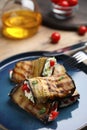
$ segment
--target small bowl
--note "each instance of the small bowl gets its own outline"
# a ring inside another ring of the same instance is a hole
[[[78,9],[78,5],[74,6],[64,7],[57,4],[52,3],[52,11],[54,15],[57,19],[59,19],[63,20],[71,17],[74,16]]]

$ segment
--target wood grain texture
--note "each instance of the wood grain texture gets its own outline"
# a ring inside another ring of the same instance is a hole
[[[80,41],[87,41],[87,34],[83,36],[79,36],[77,33],[77,31],[67,31],[56,29],[50,28],[46,26],[41,25],[39,28],[39,29],[36,35],[33,36],[33,37],[22,40],[16,40],[8,39],[3,36],[1,32],[2,25],[2,21],[0,21],[0,61],[5,59],[9,57],[23,52],[38,51],[44,50],[47,51],[51,51],[62,48],[63,47],[64,47],[75,44]],[[50,37],[51,35],[54,31],[59,32],[61,36],[61,39],[58,44],[51,44]],[[0,0],[1,4],[0,3],[0,8],[1,10],[3,6],[5,1],[8,1],[6,0]],[[43,5],[44,7],[44,4]]]
[[[76,33],[78,32],[64,31],[62,31],[49,28],[48,28],[44,26],[40,26],[40,27],[37,34],[30,38],[22,40],[14,40],[8,39],[1,35],[3,34],[0,34],[0,61],[5,59],[16,54],[22,53],[23,52],[38,51],[44,50],[47,51],[51,51],[62,48],[63,47],[64,47],[75,44],[80,41],[86,41],[87,39],[87,34],[84,36],[80,36]],[[58,44],[51,44],[50,38],[51,34],[55,31],[58,32],[61,34],[61,39]]]

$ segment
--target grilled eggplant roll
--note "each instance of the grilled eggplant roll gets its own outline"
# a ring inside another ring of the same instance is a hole
[[[35,60],[29,61],[21,61],[17,62],[15,66],[12,71],[12,74],[10,76],[11,80],[17,83],[19,83],[23,81],[27,78],[29,78],[42,76],[46,77],[45,76],[57,75],[65,73],[66,71],[64,67],[62,65],[58,64],[57,63],[56,59],[53,57],[48,58],[46,57],[42,57]]]
[[[73,94],[75,90],[76,87],[75,86],[74,82],[71,77],[67,74],[63,74],[59,76],[43,77],[38,77],[30,79],[28,79],[29,88],[31,89],[34,99],[34,102],[43,103],[41,102],[45,103],[49,101],[47,100],[53,100],[67,97]]]
[[[59,76],[43,77],[39,77],[28,79],[24,81],[22,87],[23,85],[23,89],[25,89],[25,87],[28,88],[29,92],[25,90],[24,92],[26,97],[30,98],[30,100],[34,103],[45,103],[49,101],[52,101],[57,99],[58,101],[58,99],[67,97],[73,94],[75,90],[75,86],[74,82],[71,77],[67,74],[63,74]]]
[[[58,115],[58,111],[59,103],[62,98],[65,98],[73,94],[75,90],[75,85],[72,79],[69,75],[65,74],[60,75],[62,76],[55,77],[57,76],[45,77],[38,77],[25,80],[22,84],[17,86],[18,87],[13,88],[11,92],[10,91],[10,96],[11,98],[15,103],[26,111],[30,112],[31,113],[41,120],[46,123],[47,122],[54,120],[57,116]]]
[[[13,68],[11,77],[10,77],[12,81],[17,82],[15,83],[20,83],[27,78],[37,77],[37,76],[41,74],[43,67],[44,63],[46,60],[46,58],[44,57],[42,58],[41,58],[31,61],[20,61],[16,63],[14,68]]]
[[[34,103],[32,99],[32,96],[30,90],[27,88],[26,84],[21,84],[23,85],[19,85],[12,89],[10,93],[10,96],[14,103],[15,103],[20,107],[27,112],[32,114],[40,120],[45,123],[52,121],[56,119],[59,113],[58,111],[58,107],[59,103],[58,101],[54,101],[45,103],[46,104],[41,103],[37,104],[39,103]],[[30,92],[30,96],[26,94],[25,93],[28,93]],[[24,94],[24,90],[25,92]]]

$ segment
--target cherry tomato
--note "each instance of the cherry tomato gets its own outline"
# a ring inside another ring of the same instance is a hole
[[[27,85],[28,84],[24,84],[22,87],[22,90],[24,91],[27,90],[25,91],[30,92],[30,90]]]
[[[57,43],[60,39],[61,36],[60,35],[58,32],[54,32],[53,34],[52,32],[51,39],[52,43]]]
[[[53,111],[51,111],[50,118],[52,120],[54,120],[59,114],[59,112]]]
[[[55,3],[56,4],[57,4],[59,0],[51,0],[51,2]]]
[[[51,60],[50,61],[50,65],[52,68],[55,64],[55,61]]]
[[[87,31],[87,27],[83,25],[84,26],[80,26],[78,30],[78,34],[80,35],[84,35]]]
[[[65,7],[69,7],[69,4],[67,0],[62,0],[59,4],[60,6]]]
[[[57,3],[59,6],[63,0],[58,0]]]
[[[68,0],[68,2],[70,6],[74,6],[78,4],[78,0]]]

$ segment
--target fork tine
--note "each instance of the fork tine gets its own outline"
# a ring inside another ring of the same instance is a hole
[[[78,57],[76,58],[81,57],[87,57],[87,56],[84,52],[81,51],[77,52],[77,53],[72,56],[74,57]]]
[[[71,67],[72,67],[76,68],[78,64],[87,59],[87,56],[84,52],[80,51],[78,52],[71,57],[67,59],[64,63],[64,65],[70,68]]]
[[[80,51],[76,53],[72,56],[74,57],[80,55],[85,55],[84,52]]]
[[[83,52],[81,51],[79,52],[78,52],[74,55],[73,56],[78,62],[79,63],[87,59],[87,55]]]
[[[85,57],[83,58],[78,60],[78,63],[80,63],[85,60],[87,59],[87,57]]]

